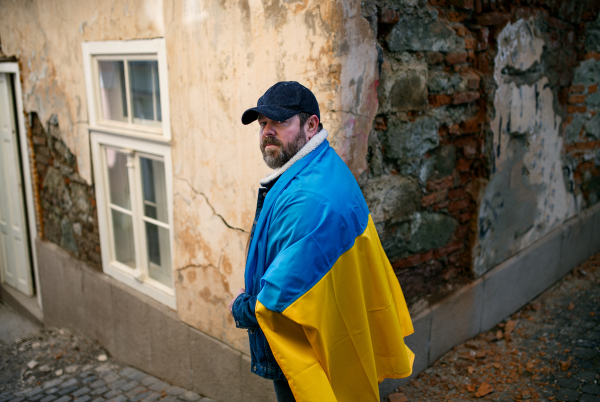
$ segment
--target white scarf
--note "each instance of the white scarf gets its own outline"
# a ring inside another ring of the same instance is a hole
[[[280,176],[286,171],[295,163],[299,160],[313,151],[328,137],[328,133],[326,129],[322,129],[308,141],[292,158],[281,167],[276,169],[269,175],[265,178],[260,181],[261,186],[265,186],[267,185]]]

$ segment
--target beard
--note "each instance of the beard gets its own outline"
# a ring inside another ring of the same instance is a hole
[[[273,137],[264,137],[260,144],[260,148],[265,162],[270,168],[275,169],[282,167],[286,163],[309,141],[302,127],[291,141],[287,145],[283,145],[279,140]],[[279,148],[272,148],[268,150],[265,149],[267,145],[275,145]]]

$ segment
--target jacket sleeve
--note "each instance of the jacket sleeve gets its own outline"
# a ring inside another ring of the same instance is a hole
[[[257,297],[249,295],[248,293],[242,293],[235,299],[232,309],[233,315],[237,328],[252,329],[258,329],[259,327],[255,312]]]

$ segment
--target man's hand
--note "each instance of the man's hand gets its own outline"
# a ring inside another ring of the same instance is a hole
[[[245,289],[241,288],[237,290],[239,291],[238,292],[237,295],[231,300],[228,307],[231,314],[233,315],[232,310],[234,302],[240,294],[241,294],[245,293]]]

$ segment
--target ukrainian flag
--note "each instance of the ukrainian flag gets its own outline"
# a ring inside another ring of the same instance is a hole
[[[298,402],[355,402],[379,401],[378,383],[385,378],[402,378],[411,375],[414,355],[404,344],[404,338],[414,331],[400,286],[382,247],[375,227],[359,187],[346,165],[325,140],[318,148],[297,162],[281,176],[268,194],[250,247],[246,269],[246,292],[257,295],[256,316],[274,355],[283,371]]]

